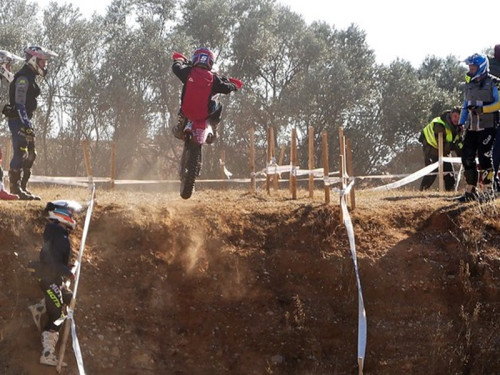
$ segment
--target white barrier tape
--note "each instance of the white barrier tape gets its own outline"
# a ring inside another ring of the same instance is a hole
[[[342,179],[339,177],[326,177],[322,180],[324,180],[324,184],[327,186],[330,186],[337,183],[342,182]]]
[[[76,360],[78,369],[80,375],[85,375],[84,365],[83,364],[83,360],[79,343],[76,332],[76,325],[73,316],[73,312],[72,310],[68,310],[68,319],[71,325],[72,341],[73,345],[72,345]]]
[[[91,190],[91,198],[87,210],[84,225],[82,232],[82,237],[78,254],[78,257],[72,270],[76,270],[75,277],[75,283],[73,293],[71,306],[75,303],[78,292],[83,252],[84,252],[85,244],[89,228],[94,205],[95,189],[95,185],[92,185]],[[76,326],[74,320],[73,310],[68,307],[68,320],[71,325],[71,329],[73,344],[73,349],[78,367],[79,373],[80,375],[84,375],[85,371],[83,365],[83,359],[76,332]],[[63,356],[60,356],[59,362],[63,360]]]
[[[265,174],[269,175],[278,174],[285,172],[290,172],[293,170],[292,169],[291,165],[277,166],[279,165],[271,165],[271,164],[267,166],[265,170]]]
[[[230,179],[232,177],[232,173],[224,166],[224,173],[227,179]]]
[[[78,177],[58,177],[38,176],[32,175],[30,179],[30,182],[34,182],[51,183],[65,185],[77,186],[88,187],[88,182],[83,182],[89,179],[87,177],[83,178],[80,182]]]
[[[366,190],[370,191],[383,191],[398,188],[405,185],[410,183],[434,171],[434,169],[438,167],[438,161],[425,167],[414,173],[409,175],[401,180],[388,184],[374,188],[368,189]]]
[[[90,224],[91,217],[94,205],[95,187],[96,186],[92,186],[91,191],[91,196],[89,204],[87,210],[83,229],[82,234],[82,238],[80,243],[80,247],[76,265],[75,284],[73,294],[73,298],[76,299],[78,288],[80,275],[82,258],[84,250],[86,240]]]
[[[354,265],[356,277],[358,292],[358,355],[359,373],[362,374],[366,349],[367,335],[367,322],[361,284],[358,267],[354,233],[352,222],[349,213],[344,196],[348,194],[355,182],[354,178],[349,184],[346,189],[340,192],[342,213],[344,222],[347,232],[351,254]]]
[[[369,191],[381,191],[393,189],[398,188],[414,181],[427,175],[432,173],[439,165],[439,161],[429,165],[415,172],[400,180],[386,185],[380,186],[375,188],[367,189]],[[443,157],[443,162],[456,163],[461,164],[461,158],[455,157]],[[358,177],[362,179],[364,177]]]
[[[300,167],[295,167],[297,168],[296,172],[296,176],[307,175],[312,175],[316,177],[323,177],[324,173],[324,169],[323,168],[319,168],[312,170],[302,170],[298,168]]]
[[[443,157],[443,162],[455,163],[456,164],[461,164],[462,162],[461,158],[457,157]]]

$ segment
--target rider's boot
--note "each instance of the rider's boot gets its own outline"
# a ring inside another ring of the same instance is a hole
[[[172,132],[175,138],[182,140],[184,137],[184,129],[187,122],[187,118],[180,112],[178,114],[178,120],[176,125],[172,128]]]
[[[18,196],[20,200],[33,200],[33,197],[25,192],[21,187],[21,170],[17,169],[11,169],[10,171],[9,169],[10,190],[11,194],[14,194]]]
[[[22,178],[20,183],[21,187],[21,188],[26,194],[30,195],[32,200],[41,200],[41,197],[32,193],[27,189],[27,185],[30,177],[31,175],[31,169],[29,168],[23,168],[23,173]]]

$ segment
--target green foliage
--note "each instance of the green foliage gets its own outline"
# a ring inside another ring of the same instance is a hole
[[[279,145],[290,143],[291,128],[297,128],[299,140],[299,165],[307,166],[307,128],[312,125],[315,130],[316,159],[321,161],[321,131],[327,131],[331,150],[338,147],[338,128],[342,126],[352,145],[356,172],[360,174],[381,172],[395,160],[404,160],[408,152],[414,152],[419,132],[428,121],[449,107],[459,104],[465,67],[452,55],[444,59],[428,56],[419,68],[397,59],[388,66],[377,65],[364,31],[353,25],[341,30],[322,22],[307,24],[302,17],[274,0],[113,0],[105,15],[85,19],[74,5],[50,4],[46,9],[38,10],[36,5],[22,0],[0,0],[0,47],[21,55],[26,44],[40,44],[56,51],[60,55],[49,63],[49,75],[42,84],[40,107],[34,118],[38,136],[39,157],[34,172],[55,175],[74,175],[84,172],[80,144],[83,139],[90,139],[95,175],[108,175],[110,141],[116,142],[117,178],[177,178],[177,165],[182,146],[168,131],[176,121],[181,85],[171,71],[172,53],[177,51],[189,56],[196,47],[209,47],[216,53],[219,73],[243,79],[245,85],[241,91],[223,98],[224,112],[218,142],[205,153],[203,174],[212,177],[219,175],[219,151],[225,150],[227,167],[236,176],[248,176],[249,128],[255,128],[258,168],[264,168],[267,129],[273,126]],[[332,160],[334,169],[338,161]]]

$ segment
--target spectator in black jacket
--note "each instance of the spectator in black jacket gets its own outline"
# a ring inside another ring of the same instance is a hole
[[[27,190],[27,186],[31,173],[31,169],[36,158],[35,139],[35,131],[34,126],[31,120],[37,107],[37,98],[40,94],[40,89],[36,81],[37,76],[45,77],[47,73],[47,62],[51,57],[58,56],[53,52],[38,46],[32,46],[25,49],[25,65],[14,76],[9,88],[10,104],[9,110],[5,112],[9,118],[8,123],[12,136],[13,156],[10,162],[9,176],[11,193],[18,195],[21,200],[40,200],[41,198],[33,194]]]
[[[24,61],[21,57],[4,50],[0,50],[0,81],[2,88],[5,80],[8,86],[13,79],[14,75],[11,71],[12,65],[15,61]],[[0,200],[15,200],[19,199],[19,196],[10,193],[6,191],[3,184],[3,180],[4,172],[2,166],[2,159],[3,157],[1,147],[0,149]]]

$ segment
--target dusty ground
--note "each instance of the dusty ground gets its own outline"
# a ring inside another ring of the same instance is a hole
[[[75,317],[86,374],[190,374],[357,374],[357,327],[358,305],[356,283],[345,227],[340,222],[336,195],[332,195],[332,205],[323,204],[320,190],[313,201],[302,191],[296,201],[284,193],[198,192],[186,202],[174,194],[107,192],[98,190],[84,257]],[[381,194],[359,192],[352,214],[368,325],[365,374],[500,374],[500,240],[499,203],[459,205],[436,193],[421,194],[413,191],[395,191]],[[25,268],[29,260],[37,258],[44,222],[40,214],[45,202],[0,202],[0,375],[54,374],[56,369],[38,365],[41,344],[27,307],[41,294]],[[87,190],[36,190],[47,199],[65,198],[83,201],[89,196]],[[69,365],[64,374],[78,374],[70,342],[65,357]],[[73,235],[75,251],[79,246],[81,228]]]

